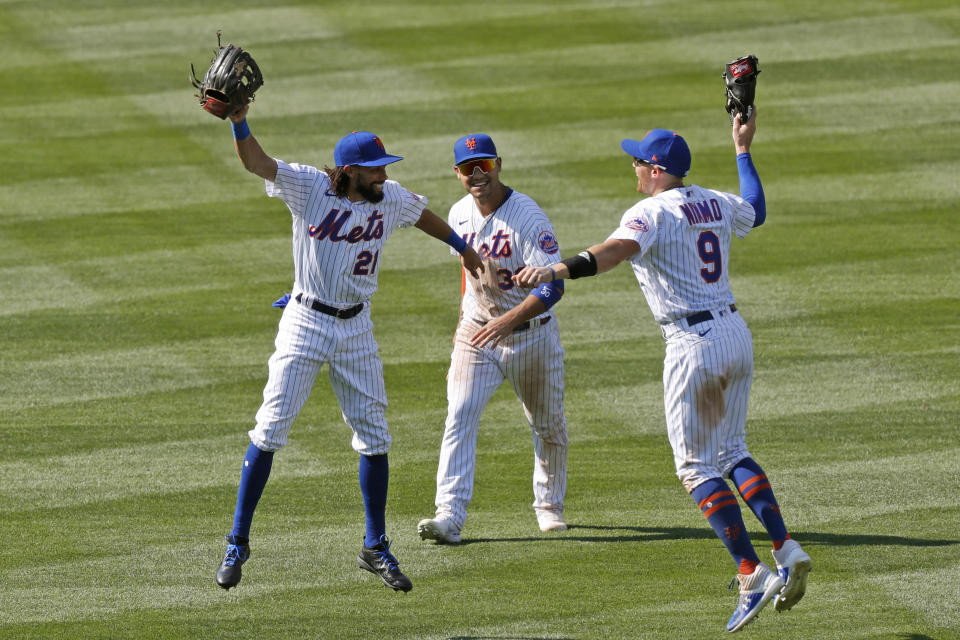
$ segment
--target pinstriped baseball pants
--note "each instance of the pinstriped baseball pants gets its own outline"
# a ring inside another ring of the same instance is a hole
[[[256,427],[248,433],[254,445],[263,450],[276,451],[285,445],[291,426],[306,400],[323,365],[327,364],[330,383],[339,403],[343,418],[353,431],[352,446],[361,455],[379,455],[389,451],[391,441],[385,416],[387,403],[382,366],[377,344],[373,336],[369,307],[351,319],[339,319],[316,311],[296,302],[292,302],[284,309],[275,343],[276,350],[269,360],[269,377],[263,392],[263,402],[256,415]]]
[[[533,490],[534,508],[562,510],[566,487],[568,436],[564,413],[564,353],[555,319],[547,324],[512,334],[495,347],[475,348],[467,342],[479,326],[464,323],[458,330],[447,378],[448,412],[442,442],[437,476],[436,511],[438,517],[449,520],[462,529],[473,492],[477,440],[480,418],[490,398],[504,380],[508,380],[522,404],[527,421],[531,428],[534,448]]]
[[[753,369],[752,335],[746,323],[738,312],[714,311],[714,319],[688,327],[685,320],[662,326],[666,347],[663,376],[665,412],[669,438],[674,454],[677,475],[688,492],[710,478],[723,477],[742,459],[749,456],[745,441],[745,426]]]

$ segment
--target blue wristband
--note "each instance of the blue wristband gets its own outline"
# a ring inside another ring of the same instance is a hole
[[[564,293],[564,285],[562,279],[541,285],[531,291],[531,295],[537,297],[544,305],[548,310],[558,302]]]
[[[234,139],[239,141],[247,138],[252,134],[246,120],[245,119],[238,124],[231,121],[231,127],[232,125]]]
[[[459,235],[455,231],[451,230],[451,234],[444,242],[453,248],[462,255],[467,247],[466,241]]]

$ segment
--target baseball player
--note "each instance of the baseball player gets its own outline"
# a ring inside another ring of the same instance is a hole
[[[750,455],[745,444],[745,420],[753,369],[752,335],[736,306],[728,283],[731,236],[743,237],[765,221],[765,198],[749,152],[756,126],[756,114],[745,125],[737,114],[732,129],[740,181],[740,196],[682,183],[691,165],[690,151],[682,137],[664,129],[653,129],[641,140],[624,140],[620,147],[633,158],[638,191],[651,196],[624,212],[619,226],[606,241],[552,267],[527,267],[513,277],[520,286],[534,286],[564,278],[577,278],[606,272],[624,260],[629,261],[667,344],[663,377],[666,420],[678,476],[737,563],[740,594],[738,605],[726,627],[735,632],[751,621],[772,598],[778,611],[790,610],[803,596],[812,559],[788,533],[767,476]],[[739,504],[723,477],[728,478],[771,536],[777,573],[759,560],[745,528]]]
[[[372,331],[369,300],[376,290],[384,243],[395,229],[411,225],[454,246],[462,255],[464,267],[476,276],[484,268],[478,254],[441,219],[426,208],[426,199],[387,179],[385,166],[402,159],[388,154],[379,138],[369,132],[353,132],[341,138],[334,150],[335,168],[318,169],[310,166],[282,162],[267,155],[250,132],[246,117],[249,105],[231,117],[237,154],[246,169],[266,180],[266,195],[282,199],[292,214],[293,250],[295,277],[291,296],[280,321],[275,351],[269,362],[269,375],[242,469],[232,532],[227,537],[227,549],[216,575],[218,585],[228,590],[241,581],[241,566],[250,556],[249,531],[254,511],[268,478],[274,453],[286,444],[291,425],[303,405],[322,366],[327,364],[330,381],[346,423],[353,430],[352,445],[359,456],[359,480],[366,516],[366,532],[358,561],[359,567],[378,575],[386,586],[406,592],[413,586],[400,569],[385,533],[385,511],[389,471],[387,454],[391,440],[384,414],[387,403],[380,357]]]
[[[478,133],[464,136],[454,144],[455,173],[468,194],[450,208],[448,222],[482,257],[487,268],[479,278],[464,274],[464,292],[447,381],[448,411],[441,447],[437,478],[436,517],[419,521],[418,530],[421,537],[443,543],[459,543],[472,494],[479,422],[488,400],[505,379],[509,381],[521,402],[532,433],[534,449],[533,505],[541,531],[561,531],[567,528],[563,516],[568,440],[564,411],[564,354],[552,308],[563,294],[562,282],[549,282],[532,291],[518,289],[511,277],[526,265],[546,266],[559,261],[559,247],[550,221],[534,200],[500,182],[502,161],[490,136]]]

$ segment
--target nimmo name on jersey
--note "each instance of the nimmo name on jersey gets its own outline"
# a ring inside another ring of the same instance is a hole
[[[723,219],[719,203],[716,199],[712,199],[708,202],[704,201],[688,203],[683,203],[679,205],[690,225],[721,221]]]

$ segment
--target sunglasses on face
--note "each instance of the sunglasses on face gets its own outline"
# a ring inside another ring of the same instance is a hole
[[[456,165],[456,168],[461,175],[469,176],[473,174],[475,169],[479,169],[483,174],[487,174],[496,167],[496,158],[482,158],[480,159],[472,160]]]
[[[644,166],[657,168],[663,171],[667,171],[664,166],[652,163],[638,158],[633,158],[633,165],[636,169]]]

